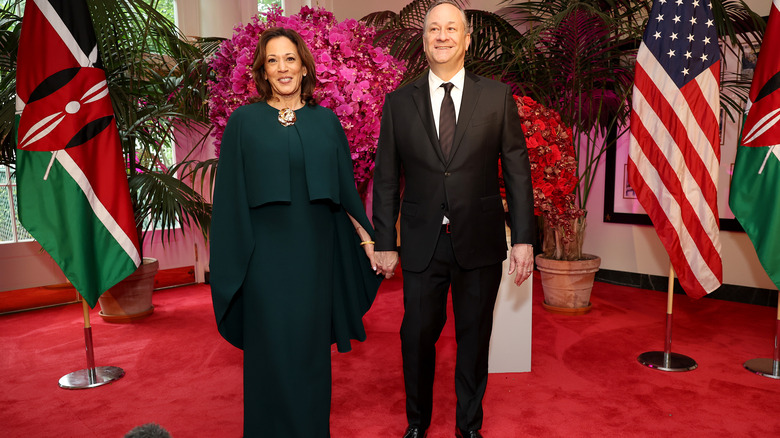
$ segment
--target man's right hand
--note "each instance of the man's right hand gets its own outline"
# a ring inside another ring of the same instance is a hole
[[[388,279],[393,276],[399,261],[399,256],[397,251],[375,251],[374,254],[377,266],[377,275],[383,275]]]

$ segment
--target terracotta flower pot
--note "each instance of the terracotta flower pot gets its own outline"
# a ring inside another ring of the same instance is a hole
[[[569,261],[549,259],[540,254],[535,259],[537,267],[541,274],[541,281],[545,299],[544,306],[546,310],[556,313],[562,313],[575,315],[587,313],[591,308],[590,297],[596,272],[600,265],[600,257],[586,254],[582,260]]]
[[[147,317],[153,313],[152,296],[154,285],[154,279],[159,267],[158,259],[151,258],[144,258],[141,266],[132,274],[101,295],[98,300],[101,308],[99,314],[106,322],[121,323],[131,322]]]

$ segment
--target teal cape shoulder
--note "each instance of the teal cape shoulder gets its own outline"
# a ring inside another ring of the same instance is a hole
[[[293,126],[284,127],[277,120],[278,111],[263,101],[238,108],[230,117],[223,136],[213,199],[212,223],[210,233],[210,282],[215,314],[220,334],[238,349],[243,347],[242,285],[254,246],[249,209],[268,203],[290,202],[290,169],[289,156],[282,142],[286,135],[285,129],[296,129],[304,146],[304,158],[310,201],[325,200],[334,205],[336,238],[334,254],[332,323],[331,340],[341,353],[351,350],[350,339],[364,341],[366,336],[361,318],[372,305],[382,278],[373,271],[347,212],[353,217],[373,236],[373,230],[355,186],[349,145],[338,119],[331,110],[319,106],[307,107],[297,111],[297,120]]]

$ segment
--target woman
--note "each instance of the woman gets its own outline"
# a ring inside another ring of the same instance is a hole
[[[337,343],[339,351],[350,351],[350,339],[366,339],[361,319],[374,299],[381,278],[376,277],[371,227],[355,187],[349,148],[343,129],[333,111],[316,105],[312,95],[316,83],[314,58],[296,31],[274,27],[262,33],[254,56],[253,75],[259,96],[256,102],[233,111],[224,133],[214,194],[211,233],[210,284],[219,331],[230,343],[244,350],[244,437],[328,437],[331,388],[331,343]]]

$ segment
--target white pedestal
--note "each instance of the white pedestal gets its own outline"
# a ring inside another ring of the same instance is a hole
[[[506,259],[503,264],[503,274],[494,311],[494,320],[490,346],[489,367],[489,373],[526,372],[531,372],[532,284],[532,278],[527,279],[519,288],[513,283],[514,273],[511,277],[507,275],[509,263]]]

